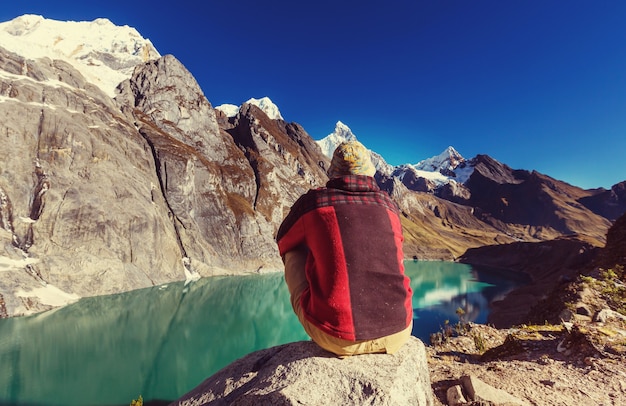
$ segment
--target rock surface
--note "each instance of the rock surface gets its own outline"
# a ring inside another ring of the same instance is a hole
[[[531,309],[523,320],[524,324],[505,329],[469,323],[464,327],[434,335],[440,339],[428,348],[430,372],[437,404],[462,404],[462,400],[469,398],[468,390],[464,393],[462,387],[466,376],[472,376],[493,387],[535,405],[621,405],[626,403],[626,310],[624,306],[626,294],[626,262],[623,254],[626,232],[625,214],[609,230],[606,246],[598,251],[595,261],[576,267],[579,274],[563,280]],[[581,264],[565,251],[556,256],[565,259],[564,265]],[[613,273],[598,272],[599,264],[613,269]],[[539,251],[548,254],[542,244],[534,244]],[[543,257],[543,262],[549,267],[555,265]],[[532,250],[522,250],[521,254],[528,255]],[[570,254],[580,253],[580,249],[573,249]]]
[[[361,355],[341,359],[323,350],[311,341],[291,343],[252,353],[234,362],[206,380],[193,390],[172,404],[181,406],[216,405],[433,405],[433,400],[424,344],[416,338],[412,337],[395,355],[381,354]]]

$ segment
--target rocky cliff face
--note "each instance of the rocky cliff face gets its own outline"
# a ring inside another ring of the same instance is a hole
[[[166,209],[154,194],[154,187],[159,184],[149,146],[110,98],[84,80],[81,74],[65,62],[47,60],[29,61],[0,49],[0,106],[2,147],[0,151],[0,180],[2,239],[1,254],[6,264],[0,283],[0,292],[4,297],[9,315],[43,307],[28,292],[49,284],[65,292],[78,294],[111,293],[184,277],[174,230]]]
[[[219,128],[215,112],[190,73],[173,56],[166,56],[137,68],[130,80],[122,83],[116,100],[121,110],[128,114],[149,146],[158,180],[157,188],[170,215],[182,256],[188,258],[190,271],[205,275],[235,272],[269,266],[278,267],[277,252],[273,241],[274,225],[254,206],[259,190],[255,172],[244,152],[235,143],[231,136]]]
[[[326,161],[305,131],[298,125],[270,120],[260,109],[244,109],[227,131],[219,127],[214,110],[189,72],[171,55],[139,66],[130,79],[119,85],[115,101],[85,81],[81,74],[65,62],[43,59],[32,61],[0,49],[0,131],[3,146],[0,150],[0,253],[3,277],[0,282],[4,313],[10,315],[45,309],[81,296],[113,293],[178,280],[194,275],[206,276],[221,273],[237,273],[281,266],[273,237],[283,214],[299,193],[324,182]]]

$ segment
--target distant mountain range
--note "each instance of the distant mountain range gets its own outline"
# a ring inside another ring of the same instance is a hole
[[[465,183],[473,171],[473,166],[467,165],[466,161],[451,145],[437,156],[426,159],[414,164],[406,164],[398,166],[389,165],[381,155],[374,151],[370,151],[372,155],[372,159],[378,172],[383,175],[396,177],[403,181],[407,176],[407,187],[412,188],[409,179],[422,178],[428,181],[431,186],[431,191],[452,181],[459,183]],[[359,140],[349,127],[340,121],[338,121],[333,132],[325,137],[316,141],[325,156],[331,159],[335,148],[343,141]],[[246,103],[258,106],[269,118],[283,120],[278,107],[273,103],[268,96],[261,99],[250,98]],[[215,106],[230,118],[235,117],[241,107],[230,104]]]
[[[278,270],[283,269],[274,239],[277,228],[295,200],[308,189],[325,185],[330,154],[339,141],[356,136],[340,121],[332,134],[316,142],[300,124],[285,121],[269,98],[251,99],[240,106],[212,106],[192,75],[172,54],[163,56],[133,28],[116,26],[104,18],[89,22],[62,22],[26,15],[0,25],[0,191],[0,317],[44,310],[85,296],[113,293],[202,276]],[[405,256],[426,259],[456,259],[471,248],[507,243],[548,241],[574,235],[594,246],[604,245],[609,227],[626,209],[626,181],[607,189],[584,190],[537,172],[511,168],[484,154],[466,160],[450,146],[441,155],[394,168],[373,152],[378,184],[395,200],[402,212]]]

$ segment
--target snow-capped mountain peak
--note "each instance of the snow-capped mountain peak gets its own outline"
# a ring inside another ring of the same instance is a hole
[[[439,172],[453,171],[455,169],[465,161],[465,158],[451,146],[448,146],[443,152],[438,155],[421,161],[414,165],[415,169],[420,170]]]
[[[233,104],[223,104],[215,107],[216,110],[220,110],[221,111],[228,117],[235,117],[238,113],[240,108],[241,107]]]
[[[465,183],[469,178],[473,172],[474,168],[462,155],[451,146],[449,146],[440,154],[430,158],[423,160],[418,163],[413,165],[409,164],[396,166],[392,176],[398,177],[404,184],[413,182],[416,178],[423,178],[432,184],[435,188],[449,183],[452,181],[461,184]]]
[[[98,18],[92,21],[60,21],[47,19],[42,16],[28,14],[0,24],[0,46],[29,59],[49,58],[62,60],[71,64],[90,82],[96,85],[110,96],[114,98],[117,85],[131,76],[135,67],[150,60],[156,59],[161,56],[149,40],[142,37],[135,28],[127,26],[118,26],[106,18]],[[436,184],[443,184],[453,179],[459,183],[464,183],[472,173],[473,167],[451,146],[438,155],[424,160],[414,165],[403,165],[395,168],[388,164],[381,155],[371,151],[372,161],[380,173],[403,177],[407,171],[415,172],[415,176],[428,178]],[[324,154],[330,158],[336,147],[342,142],[358,139],[348,126],[341,121],[337,121],[333,132],[317,142]],[[251,98],[245,102],[257,106],[270,118],[276,120],[284,120],[278,108],[268,96],[259,99]],[[230,104],[215,107],[230,117],[235,116],[241,107]]]
[[[346,141],[356,141],[357,137],[353,133],[349,127],[340,121],[337,121],[334,131],[330,134],[320,140],[316,141],[322,150],[322,151],[327,157],[331,158],[334,151],[339,144]]]
[[[254,105],[258,107],[271,119],[278,120],[276,119],[284,120],[278,108],[272,101],[269,97],[264,97],[260,99],[251,98],[244,103],[246,103]],[[215,109],[218,109],[225,113],[228,117],[232,117],[236,116],[239,111],[240,107],[232,104],[223,104],[215,107]]]
[[[83,74],[87,80],[99,87],[110,96],[114,96],[116,85],[131,76],[135,66],[150,60],[156,59],[161,56],[149,40],[142,37],[135,28],[127,26],[117,26],[106,18],[99,18],[92,21],[60,21],[47,19],[39,15],[24,15],[0,24],[0,45],[8,50],[30,59],[36,59],[44,57],[63,60],[71,64]]]
[[[250,98],[246,103],[254,105],[258,107],[270,118],[275,120],[279,119],[284,120],[278,108],[272,101],[269,97],[264,97],[260,99]]]
[[[423,178],[433,185],[435,188],[446,184],[452,181],[459,183],[464,183],[468,180],[474,169],[465,159],[462,155],[451,146],[436,156],[424,160],[414,165],[408,164],[396,166],[395,167],[387,163],[381,155],[371,150],[370,151],[372,161],[378,172],[384,175],[396,177],[403,182],[407,174],[410,174],[407,179],[412,179]],[[349,127],[340,121],[338,121],[333,132],[321,140],[316,141],[320,147],[324,155],[331,158],[336,147],[342,142],[350,140],[357,140],[356,136]]]
[[[334,131],[323,139],[316,141],[325,156],[332,158],[333,152],[340,143],[347,141],[358,141],[356,136],[349,127],[340,121],[337,121]],[[393,167],[387,163],[381,155],[375,152],[370,150],[370,153],[372,162],[378,171],[388,175],[392,173]]]
[[[340,121],[337,121],[334,131],[331,135],[334,134],[339,138],[340,138],[344,141],[352,141],[357,140],[357,138],[349,127]]]

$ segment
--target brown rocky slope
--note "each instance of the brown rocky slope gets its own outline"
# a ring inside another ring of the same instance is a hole
[[[541,298],[533,307],[518,303],[520,309],[515,313],[521,323],[498,329],[491,326],[458,323],[456,327],[440,334],[438,344],[429,346],[429,367],[436,403],[441,405],[456,404],[451,395],[464,375],[472,375],[495,387],[506,391],[527,404],[540,405],[619,405],[626,404],[626,261],[626,213],[615,222],[609,231],[605,247],[586,254],[576,254],[582,241],[569,245],[569,255],[564,247],[557,259],[564,259],[564,264],[560,269],[577,269],[552,285],[539,285],[534,288],[542,293]],[[538,256],[547,255],[544,243],[537,243],[523,249],[525,256],[535,249]],[[517,269],[536,273],[541,266],[517,260]],[[593,258],[582,261],[575,260],[578,255]]]

